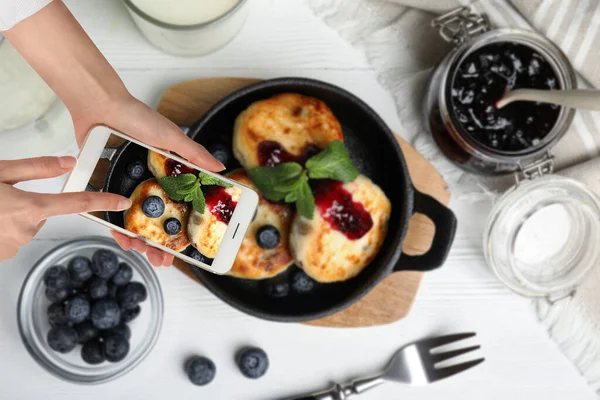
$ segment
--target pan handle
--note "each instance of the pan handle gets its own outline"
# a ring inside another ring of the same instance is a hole
[[[424,214],[432,220],[435,226],[435,234],[430,248],[425,254],[412,256],[402,253],[400,260],[393,270],[397,271],[405,270],[422,271],[427,271],[435,269],[443,265],[447,257],[453,242],[457,225],[457,219],[452,211],[432,197],[428,195],[415,190],[414,201],[415,206],[413,212]]]

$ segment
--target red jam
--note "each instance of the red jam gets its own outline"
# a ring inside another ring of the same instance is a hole
[[[179,162],[169,158],[165,162],[165,167],[166,175],[169,176],[175,176],[186,173],[192,173],[196,172],[192,169],[180,163]]]
[[[237,203],[232,198],[230,194],[226,192],[225,188],[217,186],[210,186],[204,193],[207,206],[212,214],[220,221],[226,224],[229,224]]]
[[[351,193],[344,189],[341,182],[329,180],[319,180],[314,183],[312,188],[315,199],[316,206],[323,218],[330,224],[332,228],[341,232],[350,240],[355,240],[360,238],[366,234],[373,226],[373,221],[369,213],[361,203],[353,201]]]
[[[288,162],[296,162],[302,165],[304,165],[309,158],[319,153],[322,149],[312,144],[307,146],[300,155],[296,156],[286,151],[278,142],[272,141],[262,141],[258,147],[258,158],[260,166],[275,166],[281,163]]]

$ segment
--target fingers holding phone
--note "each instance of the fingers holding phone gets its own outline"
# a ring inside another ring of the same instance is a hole
[[[133,204],[124,212],[107,212],[82,215],[111,229],[113,237],[124,248],[146,253],[149,260],[155,265],[171,265],[174,256],[188,263],[222,275],[230,270],[258,204],[258,196],[252,189],[226,177],[214,174],[211,170],[221,169],[223,165],[209,162],[203,155],[206,150],[186,136],[173,124],[173,129],[159,124],[154,135],[148,138],[149,142],[156,145],[158,136],[161,149],[165,147],[198,160],[203,167],[140,141],[140,133],[135,138],[104,126],[96,126],[87,136],[80,153],[78,163],[69,176],[63,189],[65,193],[102,189],[104,193],[112,193],[129,197]],[[137,122],[145,118],[136,118]],[[141,129],[137,126],[130,129]]]
[[[130,200],[120,195],[107,193],[75,193],[43,194],[24,191],[13,187],[14,184],[25,181],[56,177],[62,175],[72,169],[76,164],[76,160],[72,157],[40,157],[28,159],[5,161],[0,161],[0,218],[3,222],[3,226],[0,232],[0,260],[11,258],[17,253],[18,249],[30,241],[44,224],[47,218],[54,216],[101,210],[126,210],[131,204]]]

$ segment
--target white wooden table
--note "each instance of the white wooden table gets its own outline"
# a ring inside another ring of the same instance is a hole
[[[130,374],[99,387],[80,386],[66,383],[48,374],[37,365],[22,345],[16,325],[16,303],[21,284],[29,268],[39,256],[62,241],[86,235],[108,235],[104,228],[77,216],[57,218],[48,222],[33,242],[21,249],[17,257],[1,264],[2,288],[0,292],[0,399],[224,399],[271,399],[326,387],[331,380],[343,381],[380,368],[396,348],[407,342],[432,334],[475,330],[487,362],[463,374],[427,387],[384,386],[364,395],[364,400],[387,399],[596,399],[585,382],[549,339],[543,327],[538,325],[528,302],[505,289],[485,267],[480,245],[483,222],[491,204],[483,202],[472,205],[453,202],[452,207],[458,215],[459,230],[451,256],[443,269],[427,273],[410,317],[389,326],[360,329],[330,329],[267,322],[249,317],[221,303],[203,288],[174,268],[158,270],[166,302],[164,325],[160,339],[151,355]],[[162,91],[170,85],[187,79],[216,76],[241,76],[267,78],[295,75],[320,79],[346,88],[370,104],[396,132],[402,133],[391,97],[378,84],[375,75],[363,57],[314,16],[302,0],[256,0],[250,17],[239,37],[223,50],[203,58],[180,59],[163,54],[146,43],[132,24],[119,0],[66,0],[67,4],[120,75],[133,94],[149,104],[156,105]],[[272,364],[266,376],[256,381],[243,378],[235,366],[233,353],[247,343],[265,348]],[[192,386],[183,371],[183,360],[192,353],[205,354],[215,361],[218,371],[214,382],[203,388]],[[34,182],[29,188],[47,191],[57,191],[61,180]]]

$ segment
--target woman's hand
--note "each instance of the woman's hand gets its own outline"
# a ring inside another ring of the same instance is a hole
[[[0,261],[10,258],[16,255],[19,248],[29,242],[40,229],[48,218],[54,216],[104,210],[121,211],[129,208],[131,204],[129,199],[115,194],[82,192],[78,193],[43,194],[23,191],[11,186],[19,182],[60,176],[70,170],[77,164],[74,157],[42,157],[12,161],[0,161],[0,218],[2,225],[0,232]]]
[[[129,94],[119,77],[69,11],[62,1],[55,0],[37,13],[2,33],[50,86],[60,98],[69,110],[74,122],[77,141],[81,145],[89,131],[94,125],[105,125],[155,147],[174,152],[203,168],[216,172],[224,169],[223,165],[211,156],[207,150],[183,134],[177,126]],[[174,257],[146,246],[144,242],[111,232],[123,249],[132,248],[140,252],[146,252],[149,259],[154,265],[170,265]]]
[[[80,105],[71,111],[78,142],[82,144],[87,134],[92,127],[100,124],[105,125],[124,133],[152,146],[176,152],[196,165],[212,171],[219,171],[224,169],[223,165],[211,156],[206,149],[185,135],[177,126],[154,110],[125,92],[122,96],[114,96],[105,102],[89,103]],[[110,232],[119,245],[125,250],[132,248],[141,253],[146,253],[149,260],[154,266],[170,266],[173,262],[173,256],[146,245],[143,241],[131,238],[115,231]]]

